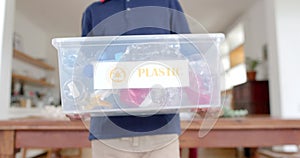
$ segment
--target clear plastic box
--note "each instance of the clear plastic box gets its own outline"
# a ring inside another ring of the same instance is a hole
[[[66,113],[88,113],[94,115],[120,116],[121,115],[148,115],[168,113],[175,113],[181,110],[190,110],[190,109],[214,107],[220,106],[220,70],[219,47],[220,43],[224,40],[224,34],[182,34],[178,35],[145,35],[123,36],[88,37],[76,38],[61,38],[53,39],[52,43],[58,50],[60,82],[61,95],[63,111]]]

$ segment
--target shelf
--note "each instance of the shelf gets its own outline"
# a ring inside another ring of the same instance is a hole
[[[17,80],[22,81],[29,84],[41,86],[50,87],[54,87],[54,85],[45,81],[36,79],[21,75],[16,74],[12,74],[12,78],[13,80]]]
[[[12,113],[21,113],[33,115],[42,115],[41,113],[43,109],[41,108],[32,108],[34,107],[29,108],[15,107],[10,107],[9,111]]]
[[[26,54],[19,51],[18,50],[14,50],[13,57],[14,55],[14,58],[18,59],[31,64],[38,67],[42,68],[46,70],[54,70],[55,68],[37,59],[35,59]]]
[[[11,106],[9,109],[10,116],[8,117],[11,119],[32,118],[43,117],[43,109],[41,108],[29,108],[13,107]]]

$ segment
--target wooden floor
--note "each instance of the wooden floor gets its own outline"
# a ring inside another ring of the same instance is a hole
[[[91,158],[91,149],[89,148],[87,149],[82,149],[81,151],[78,149],[66,149],[51,151],[53,152],[51,158],[86,158]],[[28,149],[27,151],[26,158],[50,158],[46,156],[48,154],[46,150],[42,151],[44,150],[32,149]],[[22,149],[18,154],[17,152],[16,158],[23,158],[22,155],[24,150]],[[85,154],[81,156],[79,156],[80,154],[83,150],[85,150]],[[37,156],[32,156],[32,155],[36,155]]]
[[[198,149],[198,157],[201,158],[244,158],[242,157],[238,157],[238,156],[235,149],[234,149],[228,148],[230,149]],[[188,150],[183,150],[182,153],[182,158],[188,158]]]
[[[46,154],[43,155],[35,157],[36,158],[46,158]]]
[[[259,147],[268,147],[276,145],[293,144],[299,144],[300,140],[300,120],[286,119],[257,116],[255,117],[239,118],[230,119],[222,118],[217,121],[210,133],[200,140],[198,136],[199,132],[199,128],[205,120],[196,119],[190,124],[184,121],[181,122],[182,127],[188,127],[187,129],[180,138],[181,147],[186,148],[200,148],[199,153],[199,158],[203,157],[207,158],[214,157],[224,158],[231,157],[243,158],[239,157],[234,147],[246,147],[250,148]],[[90,142],[86,139],[88,136],[88,132],[85,126],[80,122],[73,121],[49,120],[5,120],[0,122],[0,155],[4,155],[12,158],[15,150],[21,148],[25,147],[29,148],[33,147],[38,148],[64,148],[73,147],[75,148],[90,147]],[[219,150],[223,148],[227,146],[227,149]],[[90,158],[90,156],[84,156],[84,158]],[[218,149],[210,149],[208,148],[220,148]],[[54,138],[56,139],[49,139],[49,137]],[[185,154],[182,158],[186,158]],[[256,151],[252,149],[251,152]]]
[[[233,158],[242,158],[244,157],[239,157],[235,149],[199,149],[198,152],[199,158]],[[84,149],[82,157],[85,158],[91,158],[91,153],[90,149]],[[188,150],[183,150],[182,153],[182,158],[188,158]],[[46,154],[35,157],[36,158],[46,158]]]
[[[207,149],[198,149],[198,154],[199,158],[246,158],[243,154],[243,150],[241,147],[240,149],[230,148],[223,149],[221,148],[215,149],[211,149],[205,148]],[[259,157],[257,158],[261,158],[280,157],[285,157],[288,155],[289,158],[300,158],[300,153],[296,154],[287,154],[271,152],[269,149],[263,149],[259,152],[261,153]],[[91,158],[91,149],[89,148],[87,149],[83,149],[82,152],[82,158]],[[188,151],[189,150],[185,149],[183,150],[182,151],[182,157],[180,158],[188,158]],[[33,158],[48,158],[46,157],[47,155],[45,154],[43,155],[41,155]],[[71,158],[73,157],[69,157],[67,158]],[[54,155],[53,158],[55,158]],[[265,156],[268,155],[270,156]],[[58,158],[60,157],[55,157]]]

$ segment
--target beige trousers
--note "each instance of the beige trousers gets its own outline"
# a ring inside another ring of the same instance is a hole
[[[179,143],[178,136],[174,134],[175,135],[160,135],[150,136],[132,137],[115,139],[101,140],[96,140],[92,141],[92,157],[95,158],[180,158]]]

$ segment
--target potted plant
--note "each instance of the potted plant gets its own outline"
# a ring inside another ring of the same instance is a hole
[[[254,59],[247,57],[246,60],[247,73],[247,77],[248,81],[254,81],[256,78],[256,69],[259,64],[260,64],[260,60],[256,59]]]

